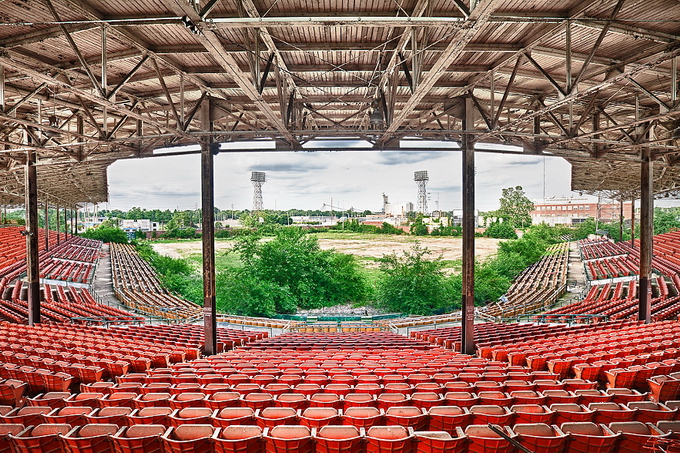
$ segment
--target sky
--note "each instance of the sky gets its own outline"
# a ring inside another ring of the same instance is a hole
[[[253,188],[250,178],[252,170],[266,172],[266,181],[262,188],[264,209],[322,209],[324,204],[346,209],[381,211],[383,193],[387,194],[391,203],[412,202],[417,205],[417,186],[413,179],[415,171],[427,171],[429,176],[427,190],[429,194],[428,210],[438,209],[449,210],[462,208],[461,191],[461,153],[455,150],[439,151],[431,149],[421,151],[417,150],[380,152],[370,151],[261,152],[245,153],[226,152],[215,155],[215,205],[222,210],[252,208]],[[135,206],[148,209],[194,209],[200,207],[200,155],[158,157],[117,161],[109,167],[109,203],[100,204],[100,209],[115,209],[128,210]],[[522,186],[529,198],[536,201],[549,196],[570,196],[570,166],[564,159],[553,157],[521,156],[483,152],[476,152],[476,207],[481,211],[497,210],[502,188]]]

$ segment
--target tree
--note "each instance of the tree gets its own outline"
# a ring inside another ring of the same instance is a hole
[[[499,201],[500,207],[497,211],[497,216],[506,219],[510,222],[513,227],[518,228],[523,228],[531,225],[531,218],[529,214],[534,208],[533,202],[526,196],[522,186],[517,186],[504,189],[502,189],[502,195]]]
[[[448,308],[456,298],[451,280],[447,278],[443,271],[443,265],[441,256],[435,259],[427,259],[431,252],[417,244],[409,251],[405,251],[400,256],[395,253],[383,256],[380,260],[380,268],[382,272],[377,289],[377,303],[389,310],[411,314],[417,314],[426,315],[445,306]]]
[[[419,214],[413,221],[410,226],[410,231],[412,235],[421,236],[428,235],[428,228],[424,223],[422,214]]]
[[[228,309],[236,306],[245,300],[250,307],[249,312],[255,312],[255,301],[260,300],[268,306],[262,311],[288,312],[295,311],[296,306],[307,309],[335,305],[347,302],[362,303],[368,299],[370,289],[353,256],[320,249],[317,238],[306,234],[302,229],[294,227],[276,229],[274,239],[267,241],[261,241],[261,235],[255,234],[239,237],[233,250],[239,253],[242,266],[238,271],[238,275],[224,275],[225,282],[232,282],[240,289],[227,288],[219,289],[218,303]],[[274,305],[266,300],[269,296],[274,298]]]

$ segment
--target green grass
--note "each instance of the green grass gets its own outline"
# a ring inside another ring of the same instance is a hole
[[[228,252],[221,251],[217,251],[215,255],[215,261],[216,269],[235,268],[243,267],[238,253],[232,251]],[[190,263],[200,269],[202,265],[202,253],[195,253],[187,256],[186,258]]]

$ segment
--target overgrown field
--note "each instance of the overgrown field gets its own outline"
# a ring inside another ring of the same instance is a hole
[[[332,233],[308,234],[296,228],[279,228],[273,236],[245,235],[232,240],[219,240],[216,244],[217,284],[217,302],[219,311],[242,315],[271,316],[277,313],[293,313],[298,309],[310,309],[339,304],[372,305],[387,311],[414,314],[427,314],[451,311],[460,307],[461,238],[451,237],[416,237],[404,235],[379,236],[356,233]],[[549,244],[559,241],[557,232],[542,225],[528,230],[521,239],[503,241],[479,237],[476,243],[477,254],[475,303],[481,305],[499,298],[523,269],[540,258]],[[202,300],[200,241],[140,243],[140,251],[157,269],[168,288],[200,304]]]

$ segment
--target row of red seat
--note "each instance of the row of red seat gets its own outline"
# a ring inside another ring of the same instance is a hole
[[[629,251],[629,248],[625,247],[623,243],[615,243],[605,238],[599,238],[595,239],[584,239],[578,241],[578,247],[583,261],[597,259],[606,257],[626,255]]]
[[[117,296],[122,303],[132,309],[142,313],[167,319],[186,319],[198,317],[202,312],[202,308],[192,302],[171,294],[164,288],[150,264],[140,257],[132,245],[110,243],[110,251],[113,285],[117,292]]]
[[[509,317],[534,312],[554,303],[560,292],[565,290],[568,270],[569,242],[563,242],[549,247],[545,254],[540,260],[526,268],[515,280],[506,293],[503,300],[478,308],[479,314],[498,318]]]
[[[67,424],[43,424],[26,428],[22,425],[7,425],[0,433],[0,448],[11,449],[21,453],[39,450],[53,452],[76,453],[81,451],[166,453],[287,452],[309,453],[356,452],[428,453],[445,451],[452,453],[493,451],[501,453],[511,453],[515,448],[506,438],[527,446],[535,453],[547,453],[566,450],[576,452],[587,451],[594,453],[613,451],[637,452],[651,442],[658,444],[669,442],[671,431],[676,425],[660,424],[660,426],[630,422],[607,425],[588,423],[565,423],[560,427],[541,424],[521,424],[503,429],[500,434],[490,427],[482,425],[469,426],[463,432],[460,428],[453,433],[417,431],[399,426],[376,426],[366,430],[351,426],[329,425],[317,430],[303,425],[283,425],[263,429],[256,425],[232,426],[224,428],[214,428],[209,425],[183,425],[166,429],[163,425],[137,425],[119,428],[115,425],[95,424],[73,427]]]

